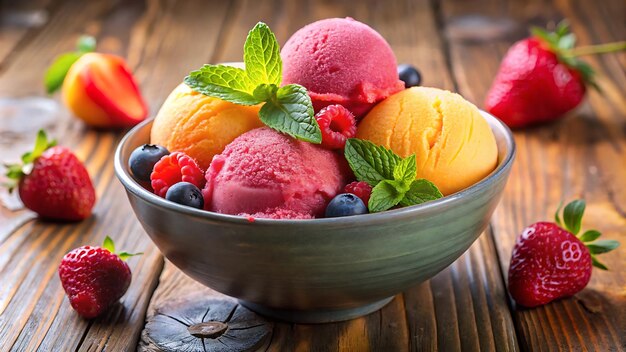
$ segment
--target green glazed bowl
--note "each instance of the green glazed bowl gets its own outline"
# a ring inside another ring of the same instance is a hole
[[[237,298],[245,306],[266,316],[297,323],[318,323],[351,319],[377,310],[390,301],[394,295],[430,278],[451,264],[465,252],[486,227],[503,191],[514,159],[515,145],[510,130],[501,122],[485,112],[481,112],[493,130],[499,150],[498,166],[488,177],[464,190],[429,203],[378,213],[348,217],[306,220],[285,220],[257,219],[251,222],[246,218],[203,211],[170,202],[153,194],[133,179],[128,166],[128,157],[136,147],[149,142],[152,121],[147,121],[133,128],[119,144],[115,157],[115,173],[125,188],[134,212],[147,233],[165,256],[186,274],[201,283],[227,295]]]

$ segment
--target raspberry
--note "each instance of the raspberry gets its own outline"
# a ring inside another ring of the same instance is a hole
[[[151,185],[155,194],[164,198],[170,186],[182,181],[191,183],[199,188],[203,187],[205,182],[204,173],[195,161],[187,155],[181,152],[174,152],[170,154],[163,156],[155,165],[150,177],[151,181]]]
[[[347,193],[351,193],[357,196],[367,205],[371,194],[372,188],[367,182],[361,181],[355,181],[345,186],[344,191]]]
[[[320,127],[322,135],[322,141],[321,146],[328,149],[340,149],[344,148],[347,138],[353,138],[356,134],[356,123],[354,115],[347,109],[341,105],[336,104],[334,105],[329,105],[318,112],[315,117]]]

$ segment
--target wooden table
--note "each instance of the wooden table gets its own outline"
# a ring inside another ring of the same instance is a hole
[[[622,1],[563,0],[559,1],[432,0],[428,1],[204,1],[74,1],[38,0],[0,2],[0,152],[2,159],[16,159],[32,142],[37,128],[44,127],[85,161],[99,196],[93,217],[76,224],[42,222],[7,194],[2,195],[4,207],[0,207],[0,350],[76,351],[154,349],[143,326],[164,303],[188,299],[191,295],[216,296],[220,295],[190,280],[162,257],[135,219],[120,183],[113,176],[112,152],[124,131],[96,131],[73,119],[57,97],[47,98],[42,85],[43,71],[57,54],[72,50],[77,37],[84,32],[97,36],[100,50],[127,56],[153,113],[185,74],[206,62],[240,61],[245,34],[259,19],[268,23],[282,44],[297,29],[313,20],[336,16],[352,16],[373,26],[388,40],[400,61],[415,64],[423,73],[425,85],[457,91],[480,107],[503,54],[513,42],[526,35],[526,26],[569,18],[582,45],[626,39],[626,4]],[[574,297],[533,309],[516,308],[504,289],[513,239],[527,224],[550,217],[560,201],[584,196],[588,203],[584,227],[601,229],[606,237],[626,243],[626,56],[613,54],[587,59],[597,69],[604,96],[592,90],[582,106],[555,124],[514,132],[519,152],[505,194],[491,221],[491,226],[461,258],[431,280],[399,294],[388,306],[368,316],[343,323],[319,325],[297,325],[275,322],[268,350],[347,350],[398,351],[407,350],[571,350],[626,351],[626,270],[623,247],[602,257],[612,271],[595,271],[588,287]],[[115,238],[119,247],[146,254],[129,260],[134,280],[120,303],[101,318],[91,321],[82,320],[71,308],[57,279],[57,266],[64,253],[83,244],[100,244],[106,234]]]

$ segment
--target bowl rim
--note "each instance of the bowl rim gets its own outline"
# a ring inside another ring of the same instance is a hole
[[[491,114],[479,109],[480,113],[486,120],[492,130],[498,129],[504,138],[504,142],[507,147],[507,152],[496,168],[488,175],[476,183],[460,191],[433,201],[429,201],[421,204],[375,213],[356,215],[347,217],[300,219],[286,219],[250,218],[244,216],[225,214],[192,208],[168,201],[143,188],[130,174],[128,168],[123,166],[122,151],[125,145],[138,131],[154,121],[154,117],[146,120],[137,125],[127,132],[117,145],[114,157],[114,170],[117,177],[128,192],[132,193],[144,201],[158,207],[164,208],[170,211],[206,220],[226,223],[257,226],[261,225],[274,226],[278,225],[291,226],[314,226],[325,225],[330,227],[341,226],[365,225],[396,220],[400,220],[404,218],[435,213],[442,209],[460,202],[464,199],[484,190],[496,180],[501,178],[512,166],[516,153],[516,144],[511,130],[500,120]]]

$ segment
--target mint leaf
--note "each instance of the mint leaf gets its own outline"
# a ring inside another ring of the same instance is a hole
[[[358,180],[367,182],[372,186],[376,186],[381,180],[393,180],[395,167],[401,158],[391,151],[381,146],[377,146],[368,141],[353,138],[347,140],[344,153],[347,160],[350,166]]]
[[[595,240],[601,236],[601,234],[599,231],[595,230],[589,230],[585,232],[584,232],[580,239],[583,242],[590,242]]]
[[[236,104],[245,105],[255,105],[264,101],[257,99],[252,95],[257,86],[252,83],[243,69],[222,65],[205,65],[198,70],[193,71],[184,79],[184,83],[194,90],[206,95],[216,97]]]
[[[86,35],[82,35],[78,40],[76,46],[76,50],[80,53],[84,53],[91,52],[95,51],[96,45],[96,40],[94,37]]]
[[[108,236],[106,236],[104,240],[103,245],[102,247],[112,253],[115,253],[115,248],[113,240]]]
[[[254,89],[253,93],[253,97],[261,101],[266,101],[276,97],[277,92],[278,88],[276,85],[272,84],[260,84]]]
[[[77,53],[71,52],[57,56],[52,64],[47,70],[44,76],[44,83],[47,93],[51,94],[58,90],[62,86],[64,79],[68,72],[70,68],[82,55],[82,53]]]
[[[563,218],[566,229],[576,236],[579,232],[581,227],[582,218],[585,208],[585,200],[575,200],[565,206],[563,213]]]
[[[301,140],[317,144],[321,143],[322,137],[320,128],[313,116],[313,108],[311,100],[305,88],[296,84],[291,84],[279,88],[276,92],[276,96],[266,102],[262,107],[259,113],[261,121],[268,126],[293,137]]]
[[[412,182],[410,188],[406,193],[400,203],[401,205],[406,206],[415,205],[423,203],[429,201],[438,199],[444,196],[442,194],[439,190],[433,183],[425,179],[417,179]]]
[[[600,240],[592,243],[586,244],[587,248],[588,248],[591,254],[599,254],[608,252],[613,250],[619,247],[619,242],[614,240]]]
[[[370,212],[378,212],[382,211],[387,210],[396,205],[397,205],[404,196],[404,194],[397,191],[396,186],[393,181],[389,180],[381,180],[373,189],[370,198],[368,202],[368,207]]]
[[[271,84],[280,85],[282,77],[282,61],[280,55],[280,49],[277,41],[274,35],[265,23],[259,21],[249,33],[244,44],[244,61],[247,75],[251,81],[256,84]]]
[[[416,158],[415,154],[410,156],[399,161],[394,168],[393,175],[394,179],[398,181],[405,180],[409,181],[408,184],[410,185],[412,181],[416,179]]]

